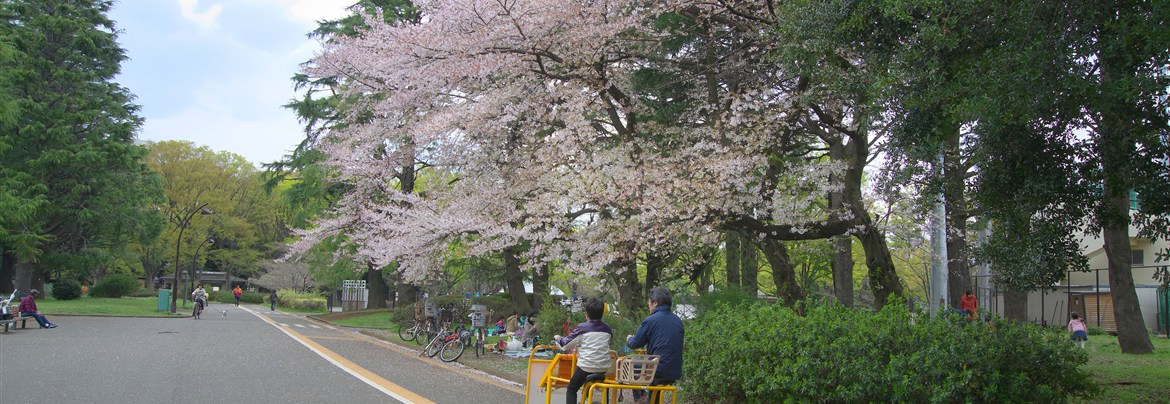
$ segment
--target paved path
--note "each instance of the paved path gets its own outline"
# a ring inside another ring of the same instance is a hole
[[[360,403],[408,402],[421,403],[523,403],[522,387],[455,365],[441,364],[435,359],[417,357],[417,353],[347,330],[314,321],[302,315],[268,311],[265,307],[212,304],[211,309],[227,310],[226,317],[213,310],[202,320],[187,318],[132,318],[49,316],[60,328],[16,330],[0,336],[0,403],[156,403],[160,402],[199,403],[231,401],[253,403],[310,403],[333,402]]]

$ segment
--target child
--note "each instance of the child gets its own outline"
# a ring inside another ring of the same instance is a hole
[[[495,324],[494,328],[489,331],[489,335],[503,335],[505,328],[504,323],[504,319],[500,318]]]
[[[578,325],[570,334],[564,337],[554,335],[554,342],[565,349],[571,349],[577,346],[577,364],[567,388],[566,395],[566,404],[577,404],[577,393],[584,384],[588,376],[599,373],[603,374],[609,370],[610,366],[609,350],[612,337],[612,330],[607,324],[601,321],[604,310],[604,304],[601,300],[594,298],[589,298],[584,305],[587,321]]]
[[[1068,329],[1072,334],[1071,339],[1082,349],[1084,349],[1087,338],[1087,329],[1083,320],[1079,318],[1079,314],[1075,312],[1071,312],[1071,319],[1068,325]]]

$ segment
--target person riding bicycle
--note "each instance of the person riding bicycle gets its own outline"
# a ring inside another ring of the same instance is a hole
[[[192,293],[192,300],[199,306],[195,309],[204,308],[207,306],[207,293],[204,288],[204,284],[198,284],[196,288]]]

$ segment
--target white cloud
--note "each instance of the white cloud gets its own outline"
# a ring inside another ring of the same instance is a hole
[[[202,29],[208,30],[216,28],[216,21],[223,8],[222,5],[213,5],[201,12],[196,12],[198,5],[198,0],[179,0],[182,16],[186,19],[198,25]]]
[[[355,4],[358,0],[253,0],[254,3],[266,5],[283,11],[289,20],[316,28],[316,21],[338,19],[349,14],[346,9]]]

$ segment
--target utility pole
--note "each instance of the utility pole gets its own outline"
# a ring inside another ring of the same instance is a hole
[[[940,191],[935,201],[930,222],[932,251],[931,258],[930,295],[930,311],[932,318],[941,315],[940,310],[945,307],[948,294],[948,258],[946,244],[947,238],[946,209],[944,192]],[[943,172],[943,157],[940,153],[936,172],[941,179]]]

